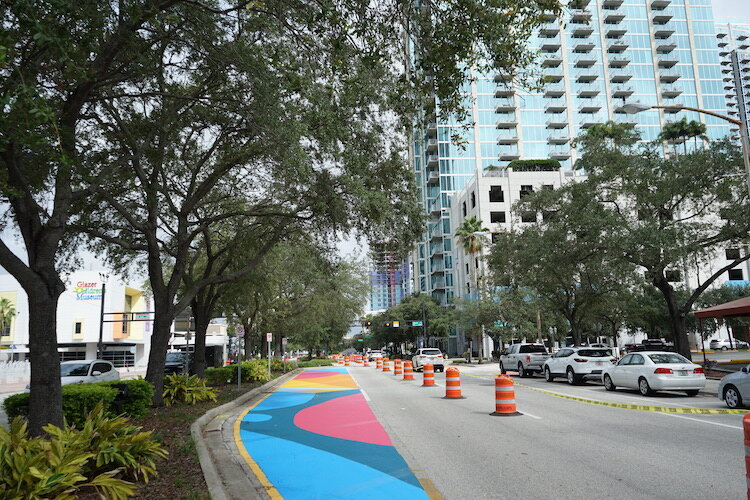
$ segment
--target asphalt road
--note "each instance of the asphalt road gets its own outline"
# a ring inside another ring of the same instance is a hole
[[[494,409],[494,384],[492,377],[497,373],[495,364],[462,368],[463,400],[443,400],[445,387],[421,388],[421,373],[410,383],[371,368],[351,367],[350,371],[368,399],[373,410],[412,469],[419,475],[429,478],[446,499],[516,498],[553,499],[603,498],[607,497],[677,499],[719,498],[724,499],[745,498],[744,455],[741,415],[676,415],[603,407],[544,394],[525,387],[515,386],[518,409],[525,415],[512,417],[494,417],[489,415]],[[599,385],[570,386],[565,383],[548,383],[538,377],[517,380],[522,384],[568,395],[604,401],[671,406],[723,408],[722,403],[708,393],[691,398],[683,395],[662,393],[652,398],[644,398],[634,391],[607,392]],[[443,384],[444,374],[436,374],[437,384]]]

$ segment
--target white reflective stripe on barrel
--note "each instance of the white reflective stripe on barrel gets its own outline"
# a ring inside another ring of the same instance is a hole
[[[510,387],[496,387],[496,392],[510,392],[514,390],[512,386]]]
[[[515,404],[515,400],[496,400],[496,405],[504,405]]]

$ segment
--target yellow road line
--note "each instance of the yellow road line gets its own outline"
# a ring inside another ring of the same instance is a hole
[[[266,492],[272,500],[283,500],[282,496],[269,480],[258,464],[251,457],[245,447],[240,436],[240,429],[241,423],[246,414],[272,394],[274,392],[270,392],[246,409],[239,415],[234,424],[234,439],[240,455],[248,465],[253,473],[264,488]]]
[[[618,403],[595,400],[561,394],[540,389],[513,381],[515,385],[548,395],[574,401],[582,402],[595,405],[629,410],[677,414],[710,415],[739,414],[744,414],[750,412],[750,410],[702,408],[674,407],[644,405],[625,403]],[[465,374],[465,375],[477,378],[494,378],[490,376],[481,376]]]
[[[431,500],[444,500],[443,496],[436,487],[430,479],[422,477],[417,477],[418,480],[423,488],[425,492]]]

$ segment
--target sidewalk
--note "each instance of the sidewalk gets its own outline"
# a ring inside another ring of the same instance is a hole
[[[429,498],[419,481],[392,443],[388,435],[375,416],[345,367],[307,369],[288,378],[230,409],[219,409],[193,429],[205,475],[214,499],[265,498],[399,498],[425,499]]]

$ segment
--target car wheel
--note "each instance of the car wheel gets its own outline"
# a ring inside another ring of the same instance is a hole
[[[506,371],[504,367],[502,362],[499,363],[500,373],[502,374],[506,374]]]
[[[578,383],[578,377],[575,373],[573,369],[569,366],[566,372],[566,374],[567,380],[570,385],[577,385]]]
[[[518,373],[519,377],[523,378],[527,376],[527,374],[523,367],[522,363],[520,362],[519,361],[518,368]]]
[[[608,375],[604,375],[604,386],[607,391],[613,391],[617,388],[616,387],[613,383],[610,376]]]
[[[721,349],[723,351],[725,351],[729,348],[726,346],[722,346]]]
[[[685,391],[687,395],[688,396],[692,397],[697,395],[699,392],[699,390],[687,390]]]
[[[731,409],[735,409],[742,406],[742,399],[739,392],[735,386],[730,385],[725,388],[724,395],[724,400],[727,407]]]
[[[641,377],[638,382],[638,384],[639,392],[644,396],[649,396],[653,394],[653,392],[649,385],[647,380],[643,377]]]
[[[546,366],[544,371],[545,379],[548,382],[552,382],[554,381],[554,377],[551,372],[548,366]]]

